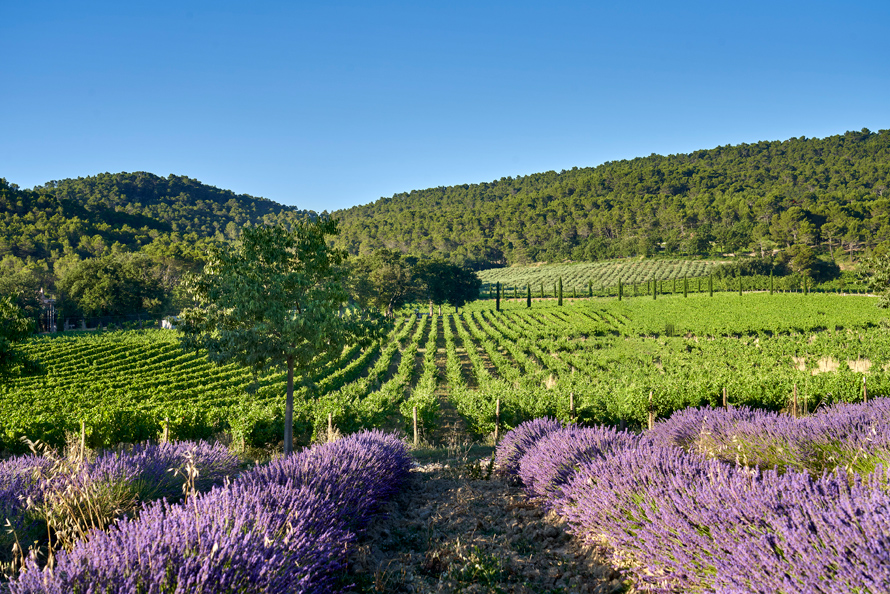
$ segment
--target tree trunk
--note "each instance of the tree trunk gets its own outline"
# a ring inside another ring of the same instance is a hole
[[[433,302],[431,298],[429,301],[429,316],[432,317],[434,312],[433,307]]]
[[[284,453],[285,457],[293,453],[293,393],[294,361],[290,356],[287,360],[288,369],[287,376],[287,388],[284,427]]]

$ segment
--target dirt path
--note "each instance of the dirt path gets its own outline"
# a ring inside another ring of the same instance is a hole
[[[487,460],[470,462],[464,459],[445,463],[430,463],[416,468],[409,483],[360,538],[351,561],[348,579],[356,583],[355,592],[432,593],[591,593],[602,594],[625,591],[619,574],[608,565],[606,552],[600,549],[581,547],[557,519],[529,503],[521,490],[496,477],[486,480]]]

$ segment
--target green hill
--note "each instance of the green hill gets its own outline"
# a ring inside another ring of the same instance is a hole
[[[414,253],[446,256],[479,269],[532,262],[588,261],[658,253],[712,255],[749,250],[763,251],[803,244],[833,256],[839,251],[852,256],[890,239],[890,197],[882,196],[890,187],[890,131],[862,131],[819,139],[793,138],[789,140],[725,146],[683,154],[609,162],[597,167],[502,178],[493,182],[433,188],[404,193],[333,213],[343,219],[341,244],[355,254],[383,247]]]
[[[122,249],[138,250],[154,243],[157,247],[184,242],[188,244],[187,252],[193,251],[202,240],[222,241],[237,237],[240,227],[247,223],[273,222],[308,213],[264,199],[220,189],[183,176],[170,175],[166,178],[143,172],[129,173],[123,172],[49,182],[32,190],[22,190],[4,179],[0,181],[0,258],[9,255],[25,259],[54,261],[71,253],[86,257],[99,255],[116,244]]]

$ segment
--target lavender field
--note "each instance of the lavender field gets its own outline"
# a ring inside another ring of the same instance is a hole
[[[105,454],[90,462],[53,459],[42,455],[11,458],[0,465],[0,514],[9,518],[11,543],[3,543],[5,573],[11,578],[0,589],[8,594],[43,593],[132,592],[136,593],[189,592],[324,593],[342,589],[341,575],[350,545],[380,504],[396,492],[413,464],[405,444],[393,436],[374,431],[358,433],[261,466],[242,471],[239,460],[220,447],[201,443],[135,447],[129,451]],[[25,536],[37,536],[37,544],[22,552]],[[181,473],[167,472],[183,461]]]
[[[609,547],[629,579],[639,591],[680,592],[833,593],[843,592],[878,593],[890,591],[890,443],[886,430],[890,415],[890,400],[882,399],[864,404],[840,404],[800,419],[746,408],[682,410],[640,435],[607,428],[566,426],[547,417],[524,423],[505,436],[496,453],[501,471],[522,483],[531,499],[567,519],[575,535],[589,544]]]

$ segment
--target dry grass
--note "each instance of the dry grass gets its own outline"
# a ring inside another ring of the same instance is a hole
[[[812,371],[812,375],[816,375],[820,373],[830,373],[835,372],[840,368],[840,364],[837,360],[830,356],[824,356],[817,361],[818,367]]]
[[[847,363],[848,367],[853,371],[859,373],[868,373],[873,364],[871,360],[867,358],[859,358],[855,360],[848,360]]]

